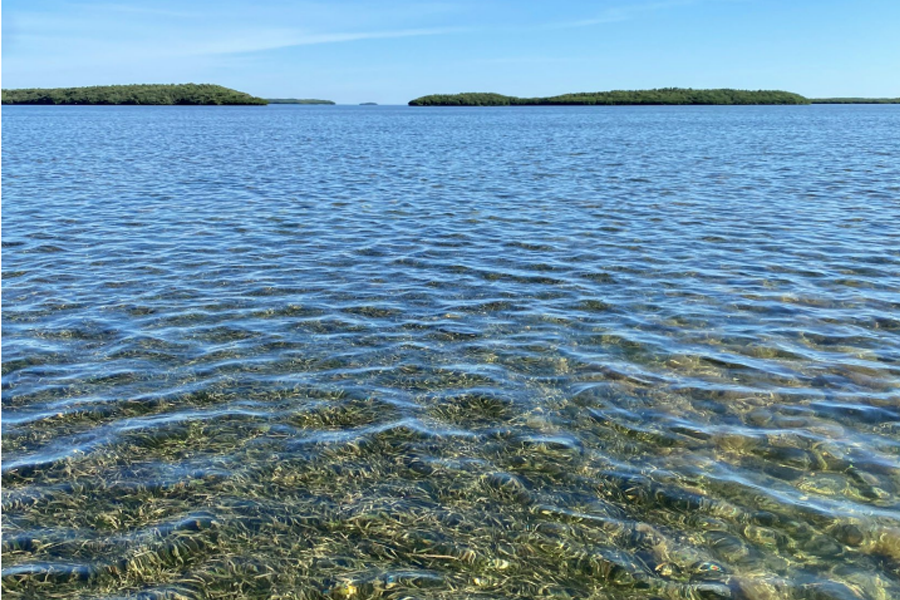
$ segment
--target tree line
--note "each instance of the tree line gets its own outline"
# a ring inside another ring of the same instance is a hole
[[[870,98],[848,97],[840,97],[836,98],[819,98],[810,100],[814,104],[900,104],[900,98]]]
[[[2,104],[79,105],[266,105],[266,100],[222,86],[210,84],[137,84],[67,88],[39,88],[2,90]]]
[[[809,104],[810,100],[798,94],[775,90],[702,89],[698,90],[687,88],[661,88],[659,89],[626,91],[626,90],[586,93],[574,93],[548,97],[522,98],[494,93],[436,94],[423,96],[409,102],[409,106],[519,106],[550,105],[763,105],[780,105]]]
[[[272,98],[264,100],[269,104],[289,104],[312,105],[335,105],[335,102],[330,100],[314,99],[302,99],[280,98]]]

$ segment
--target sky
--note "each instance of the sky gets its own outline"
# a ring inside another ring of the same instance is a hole
[[[5,0],[2,4],[2,88],[83,86],[136,83],[216,83],[267,98],[322,98],[348,104],[364,102],[399,105],[424,94],[488,91],[521,96],[540,96],[578,92],[665,87],[781,89],[813,97],[845,96],[900,97],[900,0],[337,0],[310,2],[302,0]]]

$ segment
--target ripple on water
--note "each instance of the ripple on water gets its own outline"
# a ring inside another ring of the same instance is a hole
[[[900,350],[897,170],[897,112],[890,107],[579,107],[497,111],[270,107],[266,109],[27,107],[5,110],[3,178],[3,592],[11,597],[174,598],[637,598],[767,600],[890,600],[900,595]]]

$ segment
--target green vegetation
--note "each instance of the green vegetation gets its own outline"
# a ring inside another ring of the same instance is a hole
[[[517,104],[525,104],[524,99],[493,93],[462,93],[458,94],[436,94],[423,96],[407,103],[411,106],[507,106]]]
[[[375,102],[364,102],[359,104],[361,105],[359,106],[377,106],[377,103]]]
[[[534,105],[711,105],[810,104],[809,100],[803,96],[789,92],[764,90],[752,91],[729,89],[698,90],[681,88],[663,88],[650,90],[577,93],[541,98],[521,98],[493,93],[440,94],[423,96],[408,102],[412,106],[511,106]]]
[[[817,104],[900,104],[900,98],[869,98],[848,97],[844,98],[828,98],[812,99],[810,103]]]
[[[18,89],[2,91],[2,104],[76,105],[266,105],[266,100],[235,90],[212,84],[139,84],[131,85],[97,86],[73,88]]]
[[[335,105],[335,102],[330,100],[314,99],[300,99],[278,98],[276,99],[266,99],[265,101],[270,104],[289,104],[312,105]]]

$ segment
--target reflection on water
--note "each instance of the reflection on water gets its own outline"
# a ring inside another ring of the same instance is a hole
[[[433,109],[316,107],[206,108],[16,107],[3,112],[3,591],[12,598],[516,598],[889,600],[900,596],[900,216],[900,113],[894,107],[794,107]]]

